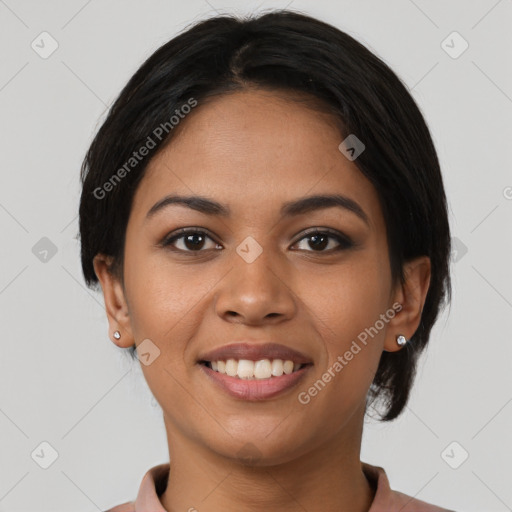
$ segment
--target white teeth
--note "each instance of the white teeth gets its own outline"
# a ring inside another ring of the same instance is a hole
[[[254,376],[254,362],[249,360],[240,360],[238,363],[238,367],[237,374],[239,378],[245,379],[250,378]]]
[[[266,359],[264,360],[256,361],[254,365],[254,377],[258,379],[267,379],[271,377],[271,365],[270,360]]]
[[[292,373],[294,368],[294,364],[292,361],[288,360],[286,361],[285,361],[283,365],[284,373],[286,374],[290,374]]]
[[[242,359],[238,360],[232,359],[225,360],[213,361],[210,363],[213,370],[223,374],[227,374],[228,376],[251,380],[258,379],[267,379],[272,377],[278,377],[284,374],[288,375],[300,369],[302,365],[289,360],[274,359],[274,360],[265,359],[256,361]]]
[[[226,362],[225,371],[226,369],[226,374],[233,377],[237,375],[238,367],[238,363],[236,360],[232,359],[228,359]]]
[[[282,376],[283,372],[283,361],[278,359],[272,361],[272,375],[276,377]]]

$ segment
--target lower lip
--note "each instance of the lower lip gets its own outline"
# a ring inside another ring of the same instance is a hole
[[[199,364],[204,374],[222,389],[230,395],[239,399],[251,401],[259,401],[272,398],[294,387],[305,375],[311,365],[308,365],[288,375],[284,374],[279,377],[273,377],[266,379],[242,379],[217,372],[202,364]]]

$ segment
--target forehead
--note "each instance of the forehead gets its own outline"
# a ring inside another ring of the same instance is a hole
[[[272,209],[281,207],[282,202],[306,195],[342,193],[357,201],[369,215],[371,223],[380,213],[377,194],[373,186],[353,162],[349,161],[338,149],[342,136],[337,121],[332,115],[311,107],[309,102],[289,100],[284,94],[258,90],[233,93],[216,97],[198,105],[178,126],[169,145],[150,162],[136,193],[133,205],[134,213],[146,213],[154,203],[169,193],[209,196],[229,206],[231,210],[243,214],[246,209],[254,207]]]

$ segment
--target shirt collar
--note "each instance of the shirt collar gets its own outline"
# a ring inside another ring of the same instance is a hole
[[[398,492],[392,490],[385,470],[381,467],[362,462],[362,470],[375,492],[374,499],[368,512],[388,512],[395,509],[398,506],[405,507],[403,512],[427,511],[436,512],[451,512],[444,509],[440,508],[415,499]],[[147,471],[142,480],[134,505],[134,512],[167,512],[163,507],[159,499],[165,490],[167,484],[170,468],[170,463],[165,463],[153,467]]]

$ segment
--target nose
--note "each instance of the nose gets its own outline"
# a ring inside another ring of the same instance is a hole
[[[284,264],[277,264],[276,260],[272,260],[271,251],[266,249],[252,262],[247,262],[237,253],[233,251],[233,268],[221,282],[215,298],[215,307],[217,315],[224,320],[234,323],[242,323],[248,325],[254,325],[275,324],[292,318],[296,311],[297,303],[291,285],[289,272],[284,268]]]

